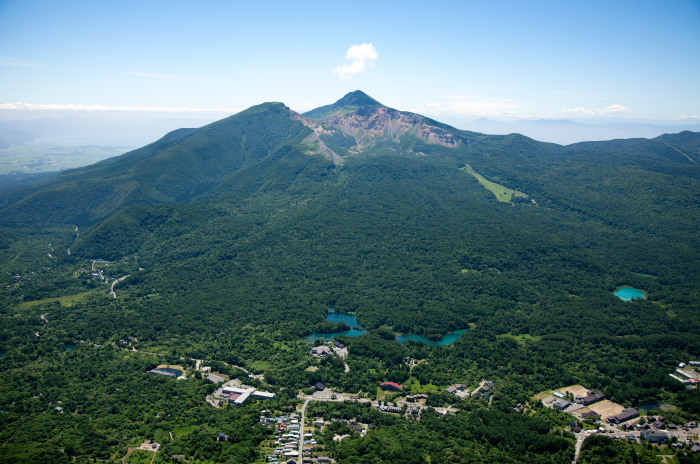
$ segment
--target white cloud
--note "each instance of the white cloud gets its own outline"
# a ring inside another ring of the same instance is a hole
[[[631,110],[630,107],[618,104],[613,104],[603,108],[595,108],[595,109],[579,107],[573,108],[568,108],[563,110],[563,114],[578,116],[597,116],[627,112]]]
[[[345,59],[350,61],[350,63],[336,68],[332,71],[342,79],[348,79],[355,75],[365,71],[368,67],[372,66],[379,56],[377,51],[372,43],[364,43],[352,46],[347,50]]]
[[[676,119],[682,120],[695,119],[700,119],[700,115],[692,115],[680,114]]]
[[[39,63],[27,60],[20,59],[7,56],[0,56],[0,66],[7,67],[27,67],[32,68],[43,67],[43,65]]]
[[[160,106],[154,107],[132,106],[120,106],[72,104],[36,104],[20,102],[14,103],[0,103],[0,110],[57,110],[80,111],[120,111],[143,112],[211,112],[234,113],[241,111],[241,108],[197,108]]]

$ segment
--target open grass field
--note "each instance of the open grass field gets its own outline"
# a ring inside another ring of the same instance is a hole
[[[61,306],[68,307],[72,307],[77,303],[86,299],[90,294],[97,294],[94,292],[84,292],[79,294],[63,296],[61,297],[47,298],[40,300],[22,302],[16,307],[19,309],[26,309],[46,303],[59,302]]]
[[[548,390],[541,392],[534,396],[533,395],[533,400],[536,401],[540,401],[546,398],[552,394],[552,390]]]
[[[528,196],[522,192],[508,188],[500,184],[491,181],[487,179],[480,174],[474,171],[472,167],[468,164],[462,169],[472,175],[477,179],[479,183],[494,194],[499,202],[511,202],[514,197],[518,197],[527,198]]]
[[[177,427],[172,431],[173,435],[177,438],[188,435],[192,433],[198,429],[198,426],[194,425],[190,426],[185,426]]]
[[[417,379],[412,377],[404,383],[404,391],[408,393],[415,394],[421,394],[435,392],[440,392],[440,387],[436,385],[431,384],[427,384],[423,385]]]
[[[272,365],[270,362],[264,361],[255,361],[250,363],[250,368],[254,371],[263,371],[263,372],[268,370],[271,369]]]

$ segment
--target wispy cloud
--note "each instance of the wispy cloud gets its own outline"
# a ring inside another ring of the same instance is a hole
[[[692,115],[680,114],[676,119],[682,120],[686,120],[693,119],[700,120],[700,115]]]
[[[379,56],[377,51],[372,43],[361,43],[363,44],[354,45],[349,48],[346,53],[345,59],[351,63],[337,67],[332,72],[337,75],[342,79],[347,79],[366,70],[367,68],[372,66]]]
[[[515,100],[491,98],[472,95],[455,95],[441,98],[437,100],[426,103],[424,108],[417,111],[430,115],[471,116],[513,115],[523,106]]]
[[[0,66],[7,67],[35,68],[44,67],[41,63],[36,62],[12,57],[0,55]]]
[[[0,103],[0,110],[53,110],[76,111],[117,111],[140,112],[209,112],[234,113],[241,111],[243,108],[199,108],[179,107],[157,106],[152,107],[138,106],[114,106],[94,104],[93,105],[77,104],[36,104],[20,102],[14,103]]]
[[[175,80],[193,82],[209,84],[219,84],[219,83],[203,79],[187,77],[185,76],[174,75],[154,73],[142,72],[127,72],[126,74],[128,75],[150,79],[154,79]]]
[[[613,104],[603,108],[593,108],[595,109],[580,107],[563,109],[563,113],[567,115],[580,116],[600,116],[621,113],[631,111],[630,107],[618,104]]]

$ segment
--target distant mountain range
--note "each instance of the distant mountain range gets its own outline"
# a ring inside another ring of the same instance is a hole
[[[527,119],[512,121],[498,121],[485,118],[481,118],[473,121],[460,121],[456,124],[474,131],[496,134],[521,133],[535,139],[566,145],[583,141],[596,141],[627,138],[651,138],[666,133],[673,133],[685,131],[700,131],[700,123],[695,122],[611,119],[607,120],[537,119]]]

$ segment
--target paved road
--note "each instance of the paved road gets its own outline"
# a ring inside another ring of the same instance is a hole
[[[576,464],[577,463],[580,456],[581,449],[584,441],[589,435],[584,432],[579,432],[581,433],[575,434],[576,439],[575,452],[574,460],[573,460],[572,464]]]
[[[126,279],[126,278],[130,277],[130,275],[126,275],[113,281],[111,285],[111,293],[115,299],[117,298],[114,289],[115,284],[119,283]]]
[[[312,399],[311,398],[307,398],[302,407],[300,423],[299,451],[299,461],[303,461],[303,455],[304,435],[305,419],[307,406]]]

